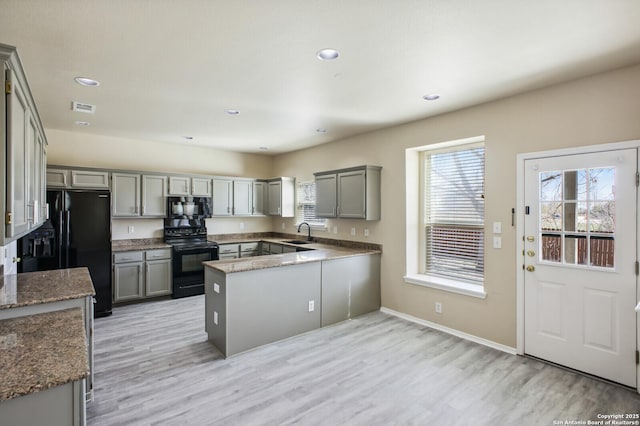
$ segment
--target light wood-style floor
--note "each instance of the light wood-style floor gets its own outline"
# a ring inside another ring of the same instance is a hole
[[[225,359],[208,343],[204,327],[204,295],[176,300],[164,300],[116,308],[113,316],[95,320],[96,401],[88,404],[88,425],[95,425],[361,425],[552,425],[554,420],[597,420],[597,414],[640,413],[640,396],[633,391],[576,374],[527,358],[510,355],[378,312]]]

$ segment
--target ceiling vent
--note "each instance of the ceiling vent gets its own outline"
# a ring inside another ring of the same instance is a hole
[[[80,112],[94,114],[95,112],[96,106],[90,104],[73,101],[72,104],[72,110],[75,112]]]

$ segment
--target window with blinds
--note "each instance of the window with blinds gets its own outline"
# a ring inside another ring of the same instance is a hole
[[[426,151],[422,152],[423,160],[425,256],[424,273],[482,285],[484,274],[484,145],[475,144],[471,146],[459,146],[448,150]]]
[[[318,218],[316,215],[316,189],[314,180],[308,182],[298,182],[297,187],[296,196],[297,202],[296,219],[296,223],[299,224],[306,221],[311,226],[322,227],[326,226],[326,218]]]

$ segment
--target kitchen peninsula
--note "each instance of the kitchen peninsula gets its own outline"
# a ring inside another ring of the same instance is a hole
[[[3,379],[0,383],[0,417],[9,424],[64,424],[83,425],[85,415],[85,400],[92,399],[93,377],[93,298],[95,291],[87,268],[67,269],[9,275],[0,279],[0,363],[3,371]]]
[[[303,251],[263,256],[205,262],[205,325],[210,341],[226,357],[266,344],[290,337],[379,309],[380,305],[380,265],[381,247],[376,245],[352,243],[346,246],[297,241],[297,244],[282,238],[259,239],[262,244],[276,244],[295,248],[303,246]]]

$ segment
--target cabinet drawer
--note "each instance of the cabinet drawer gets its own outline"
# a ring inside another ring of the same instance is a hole
[[[220,255],[227,254],[238,254],[238,245],[236,244],[221,244],[223,245],[219,245],[219,253]]]
[[[239,257],[236,251],[235,253],[220,254],[219,257],[220,260],[227,259],[234,259],[239,258]]]
[[[143,256],[144,252],[140,251],[130,251],[126,252],[119,252],[113,254],[113,259],[114,263],[138,262],[143,261]]]
[[[240,246],[240,250],[242,253],[249,252],[253,252],[259,250],[260,243],[258,242],[254,242],[250,243],[242,243]]]
[[[171,258],[171,250],[172,249],[168,248],[167,249],[147,250],[146,253],[146,260],[168,259]]]

